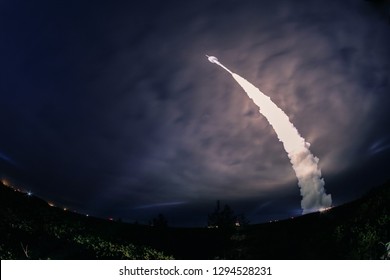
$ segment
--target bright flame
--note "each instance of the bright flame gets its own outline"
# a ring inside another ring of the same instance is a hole
[[[319,211],[319,212],[323,213],[324,212],[330,211],[328,210],[332,209],[332,207],[328,207],[324,208],[320,208]]]

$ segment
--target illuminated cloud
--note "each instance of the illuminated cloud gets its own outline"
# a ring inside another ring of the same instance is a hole
[[[204,55],[212,54],[263,91],[286,113],[304,138],[311,143],[310,149],[320,160],[319,165],[334,199],[347,200],[357,193],[354,189],[363,182],[380,163],[366,162],[388,153],[388,149],[374,149],[378,139],[389,139],[388,97],[390,65],[388,26],[365,1],[328,1],[321,3],[310,1],[223,1],[201,1],[175,1],[171,3],[153,1],[152,9],[148,1],[121,3],[103,2],[68,4],[57,7],[57,3],[9,4],[3,7],[1,38],[0,68],[2,104],[0,116],[3,120],[0,146],[3,154],[18,161],[37,183],[33,192],[48,198],[56,204],[109,216],[113,212],[130,216],[133,212],[125,210],[138,205],[174,201],[196,202],[210,200],[266,199],[272,197],[274,209],[288,207],[282,202],[284,193],[299,201],[295,175],[287,157],[272,128],[238,86],[222,72],[210,66]],[[377,181],[387,176],[386,172],[375,175]],[[348,173],[360,167],[366,172]],[[369,154],[370,148],[380,152]]]

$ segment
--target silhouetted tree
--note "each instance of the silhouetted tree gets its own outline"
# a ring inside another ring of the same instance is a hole
[[[234,213],[230,206],[226,204],[221,211],[220,201],[218,199],[214,212],[208,215],[208,226],[212,228],[218,228],[223,230],[230,229],[234,228],[236,224],[237,218]]]
[[[208,215],[208,227],[213,228],[217,228],[219,224],[220,205],[220,201],[218,200],[216,204],[216,207],[212,213]]]
[[[157,217],[153,219],[152,223],[152,227],[153,225],[154,227],[162,229],[167,227],[168,226],[168,222],[164,215],[160,213]]]
[[[246,251],[246,248],[243,242],[246,238],[245,232],[243,229],[249,222],[243,213],[237,217],[234,212],[230,206],[225,204],[222,209],[219,199],[213,212],[208,215],[208,227],[218,229],[220,236],[220,243],[222,248],[221,255],[217,256],[220,258],[227,259],[240,259]]]

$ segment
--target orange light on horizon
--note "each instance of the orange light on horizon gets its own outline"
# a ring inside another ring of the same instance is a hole
[[[7,187],[10,187],[10,185],[7,179],[1,179],[2,184]]]
[[[319,209],[319,213],[320,211],[321,213],[329,211],[329,210],[333,208],[331,207],[325,207],[327,208],[323,208]]]

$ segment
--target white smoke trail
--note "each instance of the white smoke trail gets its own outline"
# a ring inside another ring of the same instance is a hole
[[[214,62],[229,72],[259,108],[259,112],[266,118],[273,128],[287,153],[297,177],[301,195],[302,197],[301,206],[303,210],[303,214],[313,212],[331,207],[332,203],[331,195],[325,193],[324,185],[325,183],[321,176],[321,172],[317,165],[319,160],[311,154],[309,148],[310,144],[305,141],[291,122],[286,114],[272,102],[270,98],[264,94],[257,88],[246,80],[238,75],[232,72],[217,61]]]

